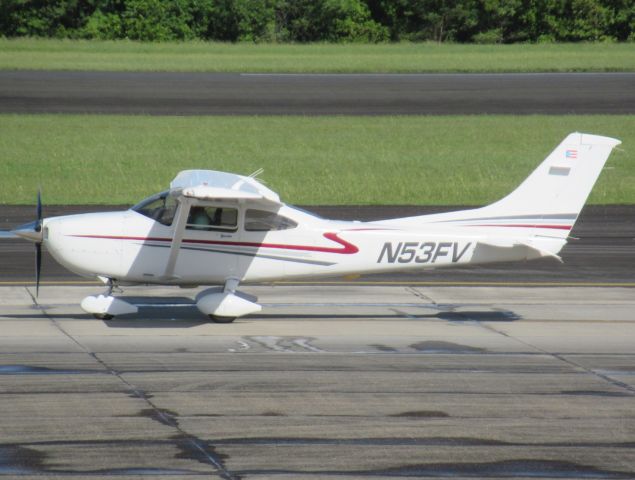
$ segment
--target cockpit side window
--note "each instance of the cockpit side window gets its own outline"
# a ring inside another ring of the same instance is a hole
[[[297,227],[297,223],[290,219],[274,212],[250,209],[246,211],[245,220],[245,231],[266,231],[291,229]]]
[[[171,226],[173,222],[178,204],[174,197],[170,196],[168,192],[164,192],[149,198],[132,207],[133,210],[162,224],[167,226]]]
[[[238,210],[235,208],[208,206],[192,206],[189,215],[186,226],[187,229],[212,231],[216,230],[225,231],[236,231],[238,220]]]

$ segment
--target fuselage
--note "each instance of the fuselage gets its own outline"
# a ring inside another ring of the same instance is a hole
[[[209,285],[223,284],[229,277],[249,283],[308,277],[323,277],[443,267],[534,258],[541,255],[521,249],[488,250],[479,242],[492,236],[523,240],[527,234],[525,228],[481,227],[470,225],[409,224],[401,226],[394,222],[347,222],[326,220],[290,206],[255,212],[239,202],[219,202],[204,204],[208,210],[221,211],[229,219],[216,226],[189,224],[184,233],[174,271],[168,278],[165,274],[175,227],[165,215],[143,206],[126,211],[86,214],[49,218],[44,220],[44,243],[56,260],[70,270],[84,276],[100,276],[127,283],[156,284]]]

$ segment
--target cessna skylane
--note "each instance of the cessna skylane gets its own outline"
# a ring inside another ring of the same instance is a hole
[[[43,218],[39,193],[36,221],[12,230],[12,234],[33,241],[36,246],[36,290],[39,286],[42,244],[61,265],[82,276],[101,279],[108,287],[104,294],[86,297],[81,303],[82,309],[100,319],[137,312],[136,306],[113,294],[113,287],[136,285],[216,286],[200,292],[196,299],[197,308],[215,322],[224,323],[261,310],[254,298],[237,291],[239,284],[305,278],[327,277],[527,260],[550,256],[560,261],[558,254],[566,243],[570,232],[611,151],[620,141],[612,138],[572,132],[517,189],[499,201],[481,208],[452,212],[368,222],[326,220],[281,202],[279,196],[252,176],[205,170],[189,170],[178,173],[167,190],[146,199],[126,211],[95,213]]]

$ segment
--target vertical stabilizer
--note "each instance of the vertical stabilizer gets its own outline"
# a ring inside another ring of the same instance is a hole
[[[585,203],[605,164],[613,148],[622,142],[612,138],[580,133],[571,133],[561,143],[534,171],[517,189],[502,199],[482,209],[499,214],[543,214],[548,215],[559,214],[578,215]]]
[[[544,232],[549,232],[549,236],[563,239],[567,237],[599,176],[613,148],[622,142],[608,137],[579,133],[572,133],[566,137],[536,169],[511,193],[502,199],[490,205],[478,209],[390,220],[382,223],[414,226],[435,223],[435,224],[495,227],[517,227],[525,229],[530,228]]]

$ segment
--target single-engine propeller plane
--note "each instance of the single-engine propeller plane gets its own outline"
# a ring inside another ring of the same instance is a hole
[[[207,170],[189,170],[178,173],[167,190],[144,200],[127,211],[85,214],[42,218],[39,194],[36,221],[13,230],[12,234],[36,242],[36,284],[39,284],[42,243],[60,264],[79,275],[101,279],[109,287],[105,294],[85,298],[81,304],[82,309],[101,319],[136,312],[137,307],[111,294],[115,286],[140,285],[216,286],[200,293],[196,300],[198,309],[216,322],[225,323],[262,309],[255,299],[236,291],[239,284],[282,280],[460,266],[524,260],[558,256],[611,151],[620,141],[612,138],[572,132],[515,191],[493,204],[477,209],[368,222],[326,220],[281,202],[280,197],[253,177]]]

